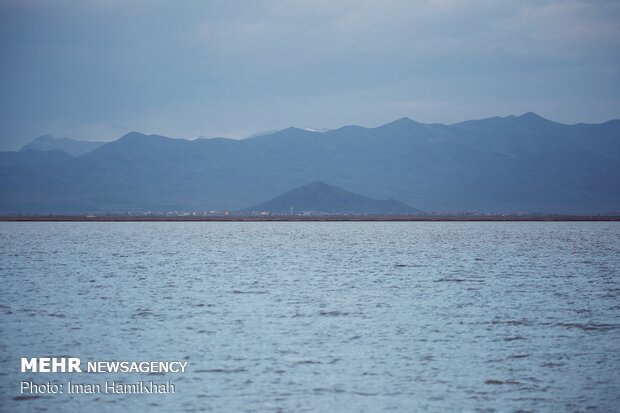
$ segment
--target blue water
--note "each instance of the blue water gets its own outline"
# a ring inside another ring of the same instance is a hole
[[[620,411],[620,223],[428,223],[422,222],[374,223],[0,223],[0,411],[119,411],[312,412],[513,411]],[[138,376],[118,374],[38,374],[18,372],[20,357],[51,356],[76,356],[84,360],[187,360],[189,372],[183,374]],[[175,383],[177,393],[166,395],[57,394],[19,397],[20,381],[101,383],[110,380],[130,382],[140,379]]]

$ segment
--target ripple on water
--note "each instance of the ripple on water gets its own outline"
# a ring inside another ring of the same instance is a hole
[[[174,413],[185,411],[373,411],[617,411],[620,389],[620,223],[317,223],[0,223],[0,235],[11,239],[0,248],[0,370],[1,384],[22,381],[14,362],[26,354],[79,356],[91,360],[189,360],[186,374],[140,377],[175,382],[180,394],[148,399],[134,396],[65,398],[18,394],[9,386],[0,386],[0,410],[12,412],[46,410],[71,413],[156,410]],[[120,380],[117,376],[100,375],[101,380]],[[62,380],[81,379],[66,373]]]

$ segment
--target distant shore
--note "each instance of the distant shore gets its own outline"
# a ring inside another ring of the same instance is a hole
[[[280,215],[258,216],[128,216],[116,216],[112,215],[98,216],[74,215],[27,215],[22,216],[0,216],[0,222],[460,222],[550,222],[554,221],[561,222],[592,221],[620,221],[620,215],[417,215],[403,216],[359,215]]]

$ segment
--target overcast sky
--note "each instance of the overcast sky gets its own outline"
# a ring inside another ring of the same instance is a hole
[[[112,140],[131,130],[185,138],[204,136],[244,137],[254,132],[289,127],[333,128],[349,124],[376,126],[404,116],[423,122],[451,123],[464,120],[534,111],[548,118],[567,123],[596,123],[620,117],[620,1],[551,0],[513,1],[478,0],[326,1],[50,1],[0,0],[0,150],[15,149],[42,134],[90,140]]]

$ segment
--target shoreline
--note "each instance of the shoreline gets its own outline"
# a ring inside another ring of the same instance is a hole
[[[492,215],[476,216],[462,215],[428,216],[391,216],[369,215],[340,215],[306,216],[275,215],[269,216],[112,216],[98,216],[92,217],[81,215],[32,215],[28,216],[0,216],[0,222],[580,222],[605,222],[620,221],[620,215],[520,215]]]

